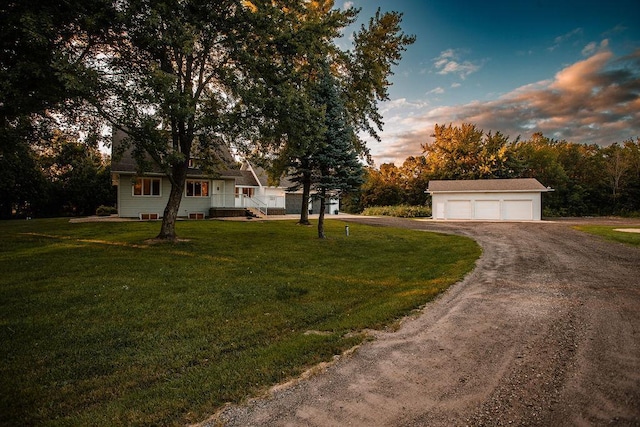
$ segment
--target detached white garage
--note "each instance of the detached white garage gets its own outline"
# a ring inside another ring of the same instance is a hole
[[[541,200],[541,194],[552,190],[544,186],[538,181],[532,178],[522,179],[495,179],[473,180],[433,180],[429,182],[427,191],[432,197],[433,218],[441,220],[487,220],[510,221],[537,221],[541,220],[542,205]]]

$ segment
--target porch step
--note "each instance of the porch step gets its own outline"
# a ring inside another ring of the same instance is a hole
[[[278,215],[286,215],[286,209],[282,208],[270,207],[266,209],[266,214],[265,211],[258,208],[252,207],[246,209],[250,210],[249,211],[256,215],[256,217]]]
[[[251,207],[250,208],[246,208],[247,214],[248,217],[259,218],[262,214],[259,209]]]
[[[247,208],[242,207],[234,208],[224,208],[217,207],[209,209],[209,218],[232,217],[245,217],[259,218],[265,215],[260,209],[251,207]],[[268,208],[267,215],[286,215],[286,208],[274,208]]]
[[[222,208],[216,207],[214,208],[210,208],[209,213],[209,217],[213,218],[228,217],[243,217],[248,215],[249,211],[245,208]]]

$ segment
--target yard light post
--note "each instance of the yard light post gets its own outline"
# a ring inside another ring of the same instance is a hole
[[[348,236],[349,236],[349,227],[347,224],[345,227],[345,235]]]

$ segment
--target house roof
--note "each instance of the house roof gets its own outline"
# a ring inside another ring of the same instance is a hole
[[[225,179],[232,179],[241,176],[240,170],[232,169],[234,161],[230,153],[226,147],[222,146],[215,153],[219,165],[213,176],[207,174],[199,168],[189,168],[187,172],[187,176],[192,178],[213,177]],[[119,156],[112,156],[111,170],[115,173],[128,174],[135,174],[139,173],[139,168],[133,156],[133,148],[130,144]],[[123,131],[117,130],[113,133],[112,142],[112,153],[122,150],[126,135]],[[164,175],[161,169],[151,161],[151,157],[147,154],[146,158],[151,162],[151,170],[144,173],[151,175]],[[250,185],[258,185],[256,184],[247,184]]]
[[[273,186],[281,188],[288,188],[293,186],[294,184],[287,175],[279,178],[274,182],[270,179],[268,172],[262,167],[253,164],[246,159],[241,166],[241,170],[246,176],[247,182],[246,184],[237,182],[238,185],[249,185],[265,187]]]
[[[241,186],[260,186],[260,184],[255,178],[253,173],[249,170],[234,170],[233,172],[236,179],[236,185]]]
[[[429,181],[427,192],[430,193],[453,192],[546,192],[551,190],[541,184],[537,179],[531,178],[520,178],[518,179],[490,179],[468,180],[433,180]]]
[[[187,172],[187,178],[234,179],[236,185],[240,186],[257,187],[266,187],[270,186],[268,174],[262,167],[252,165],[246,159],[238,170],[237,163],[226,146],[220,146],[215,154],[218,161],[217,170],[206,172],[198,168],[189,168]],[[120,156],[112,156],[112,162],[111,169],[113,173],[126,174],[130,174],[134,175],[139,173],[139,169],[133,157],[133,147],[129,146],[123,150],[125,142],[126,134],[120,130],[116,130],[113,135],[112,142],[112,153],[122,151]],[[144,173],[147,175],[154,175],[159,176],[164,174],[159,167],[151,162],[151,170]],[[278,187],[285,188],[291,187],[293,184],[286,176],[279,179],[279,183]],[[147,158],[150,162],[152,160],[147,154]]]
[[[243,171],[231,169],[222,170],[213,176],[205,173],[201,170],[197,168],[189,168],[187,172],[187,178],[204,178],[227,179],[234,179],[239,182],[243,179]],[[132,158],[112,164],[112,172],[114,173],[135,175],[139,174],[138,168]],[[156,176],[165,175],[155,165],[152,171],[144,172],[144,175]],[[242,185],[257,185],[252,177],[251,179],[252,184],[239,184]]]

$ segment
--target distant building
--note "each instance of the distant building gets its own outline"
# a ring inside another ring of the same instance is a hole
[[[542,205],[541,194],[553,190],[544,186],[538,180],[531,178],[522,179],[492,179],[470,180],[430,180],[427,191],[432,197],[432,204],[433,218],[439,220],[484,220],[507,221],[537,221],[541,220]]]

